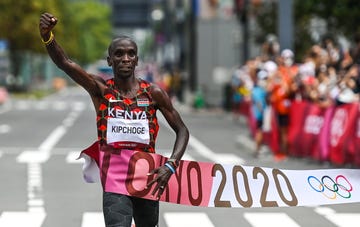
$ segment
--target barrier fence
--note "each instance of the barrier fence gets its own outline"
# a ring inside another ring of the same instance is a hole
[[[356,166],[360,166],[360,114],[359,103],[342,104],[342,105],[323,108],[314,103],[303,101],[293,101],[291,106],[289,118],[290,119],[288,131],[288,155],[296,157],[305,157],[317,160],[323,162],[327,161],[337,165],[341,165],[350,164]],[[273,110],[271,110],[271,126],[270,130],[264,133],[264,141],[271,149],[275,154],[278,153],[280,148],[278,126]],[[244,102],[240,112],[248,118],[250,132],[254,132],[255,128],[255,122],[250,109],[250,102]]]

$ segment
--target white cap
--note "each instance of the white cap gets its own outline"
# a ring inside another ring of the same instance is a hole
[[[263,66],[264,70],[268,72],[269,73],[274,73],[278,68],[277,64],[275,62],[271,61],[266,61]]]
[[[281,57],[286,58],[293,58],[294,56],[294,54],[292,50],[288,49],[284,49],[281,53]]]
[[[301,64],[299,68],[299,73],[303,76],[315,76],[315,64],[311,62],[308,62]]]
[[[267,72],[264,70],[260,70],[257,74],[257,78],[260,80],[266,79],[268,76],[268,72]]]

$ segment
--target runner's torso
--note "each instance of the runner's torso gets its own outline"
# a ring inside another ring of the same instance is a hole
[[[100,141],[101,150],[115,150],[126,149],[143,151],[153,153],[155,152],[155,142],[159,127],[156,115],[156,108],[150,93],[150,83],[140,79],[138,79],[139,85],[139,89],[136,93],[136,96],[132,98],[123,97],[114,85],[114,79],[106,80],[107,88],[104,93],[104,97],[100,105],[97,115],[98,140]]]

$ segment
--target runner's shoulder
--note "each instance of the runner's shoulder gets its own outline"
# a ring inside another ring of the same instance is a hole
[[[100,76],[92,74],[90,74],[95,80],[97,82],[105,85],[106,83],[105,79]]]

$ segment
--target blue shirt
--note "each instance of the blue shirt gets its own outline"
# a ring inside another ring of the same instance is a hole
[[[256,85],[257,86],[254,86],[251,93],[252,105],[252,113],[253,113],[256,120],[262,120],[264,110],[267,104],[266,97],[267,97],[267,93],[265,89],[261,87]]]

